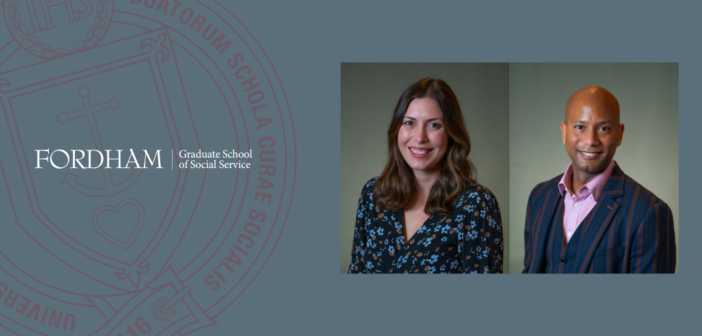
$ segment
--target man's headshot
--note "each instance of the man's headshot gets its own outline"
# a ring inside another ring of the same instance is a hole
[[[573,169],[576,173],[576,177],[589,180],[604,171],[612,160],[617,148],[621,144],[624,131],[624,125],[620,123],[618,101],[610,92],[600,86],[588,86],[577,91],[567,100],[565,118],[560,125],[564,145],[573,165]]]
[[[592,64],[588,65],[516,65],[510,68],[510,75],[518,78],[511,84],[511,125],[518,124],[529,109],[519,109],[523,102],[534,100],[552,108],[559,104],[561,142],[559,151],[552,143],[557,140],[552,136],[558,117],[551,111],[540,114],[537,119],[548,122],[548,132],[515,132],[520,141],[509,140],[514,147],[543,148],[549,153],[539,158],[517,157],[517,162],[511,162],[511,183],[516,183],[525,190],[531,181],[531,190],[521,194],[529,197],[520,199],[512,188],[512,210],[524,209],[521,214],[512,218],[524,218],[523,232],[512,231],[511,264],[521,257],[523,273],[675,273],[677,256],[674,213],[666,198],[671,198],[677,211],[677,197],[668,196],[672,191],[677,195],[677,185],[657,183],[659,179],[669,179],[672,173],[677,181],[677,171],[669,169],[673,160],[677,168],[677,128],[670,127],[670,122],[677,122],[677,87],[672,91],[662,74],[667,75],[669,80],[677,80],[677,65],[663,64],[643,65],[638,69],[625,66]],[[600,72],[600,82],[611,84],[625,96],[623,100],[618,99],[616,90],[594,81],[593,72]],[[656,140],[664,138],[676,140],[661,152]],[[580,72],[590,85],[572,88]],[[526,88],[518,84],[537,77],[537,87]],[[631,145],[624,136],[625,126],[623,120],[630,120],[632,125],[627,125],[627,136],[633,135]],[[564,85],[560,82],[568,82],[571,91],[568,96],[563,95]],[[632,81],[613,77],[614,73],[623,77],[630,73]],[[519,232],[524,246],[515,246]],[[546,139],[534,140],[539,133]],[[649,72],[649,81],[641,81]],[[549,77],[557,83],[546,83]],[[639,93],[632,86],[642,88]],[[549,90],[556,97],[548,97]],[[539,172],[529,174],[535,168]]]

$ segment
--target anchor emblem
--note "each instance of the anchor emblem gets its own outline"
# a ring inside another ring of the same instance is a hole
[[[68,112],[60,112],[57,116],[57,121],[62,124],[77,118],[86,117],[88,121],[95,148],[104,153],[104,148],[95,116],[96,113],[110,109],[117,109],[120,104],[120,100],[114,97],[103,103],[92,105],[89,95],[90,91],[87,86],[80,86],[77,93],[81,96],[84,108]],[[79,182],[80,177],[69,172],[62,179],[61,184],[66,183],[75,190],[85,195],[95,197],[102,197],[106,196],[113,197],[133,185],[140,177],[142,170],[133,170],[129,176],[119,183],[115,183],[112,177],[111,170],[108,170],[106,175],[104,167],[101,170],[105,186],[97,188],[84,185]],[[139,152],[136,158],[140,158],[144,156],[144,152]]]

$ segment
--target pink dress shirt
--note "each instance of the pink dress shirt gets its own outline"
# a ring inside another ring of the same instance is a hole
[[[564,209],[563,228],[566,235],[566,240],[569,241],[583,220],[595,206],[601,193],[615,166],[615,162],[613,159],[604,171],[579,189],[577,196],[570,192],[573,172],[572,162],[567,168],[558,185],[560,193],[564,198]]]

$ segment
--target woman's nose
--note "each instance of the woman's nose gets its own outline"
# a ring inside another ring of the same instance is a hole
[[[418,127],[415,133],[415,139],[416,141],[421,143],[426,142],[428,141],[427,132],[425,127]]]

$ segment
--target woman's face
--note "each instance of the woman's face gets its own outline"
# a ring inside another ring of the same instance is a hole
[[[398,145],[404,159],[407,163],[415,172],[424,172],[428,173],[437,172],[441,169],[442,161],[447,149],[448,139],[448,135],[445,129],[442,111],[437,101],[432,98],[426,98],[412,99],[403,118],[403,123],[398,134]]]

